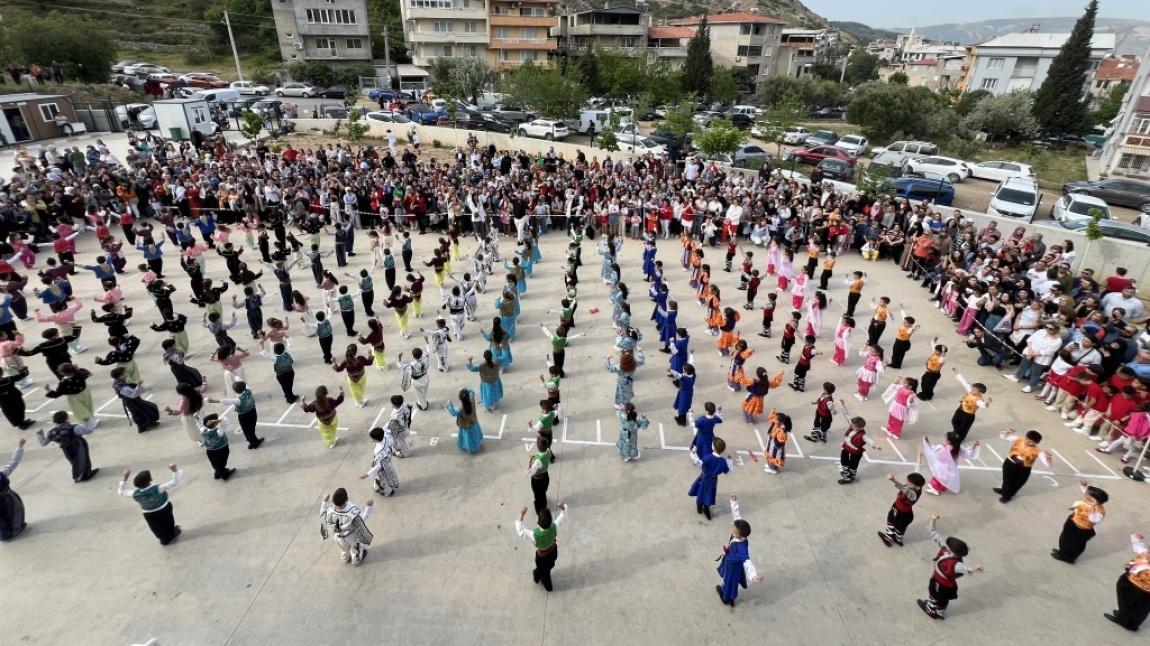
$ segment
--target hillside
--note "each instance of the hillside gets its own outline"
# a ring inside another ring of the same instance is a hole
[[[856,22],[842,21],[831,21],[831,25],[835,28],[845,33],[852,35],[861,42],[867,42],[883,38],[892,38],[896,36],[898,32],[874,28],[864,24]]]
[[[732,11],[747,11],[756,12],[785,21],[789,27],[830,28],[831,22],[815,13],[798,0],[733,0],[729,1],[717,0],[650,0],[649,4],[653,15],[659,18],[676,18],[707,13],[718,13]]]
[[[927,38],[935,41],[971,44],[1004,34],[1026,31],[1036,24],[1041,32],[1070,32],[1077,17],[1049,17],[1028,19],[999,19],[968,23],[951,23],[916,27],[917,32]],[[1144,55],[1150,45],[1150,21],[1129,19],[1098,18],[1095,31],[1110,31],[1117,34],[1117,52]],[[909,28],[893,28],[889,30],[899,33],[909,32]]]

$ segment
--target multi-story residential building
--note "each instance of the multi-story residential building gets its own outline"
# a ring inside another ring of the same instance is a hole
[[[908,87],[925,87],[935,92],[956,88],[961,82],[965,73],[965,54],[959,54],[943,55],[936,58],[916,59],[894,64],[879,69],[879,79],[884,82],[888,82],[892,75],[900,72],[906,75]]]
[[[319,61],[334,65],[370,62],[372,58],[371,33],[368,22],[365,0],[270,0],[282,59],[287,62]]]
[[[1124,102],[1103,146],[1099,161],[1103,175],[1128,177],[1150,180],[1150,65],[1142,65],[1136,73],[1124,98]],[[1150,49],[1145,56],[1150,58]]]
[[[776,58],[781,40],[783,21],[764,15],[746,12],[732,12],[706,16],[709,27],[712,59],[716,66],[745,68],[755,81],[756,89],[774,71]],[[702,16],[670,21],[673,26],[697,27],[701,22]]]
[[[1115,87],[1124,83],[1129,85],[1137,75],[1141,63],[1136,55],[1126,54],[1120,56],[1109,56],[1103,59],[1095,71],[1090,88],[1090,93],[1094,101],[1098,102],[1107,98]]]
[[[973,64],[970,73],[970,78],[965,91],[986,90],[997,96],[1016,90],[1038,90],[1045,79],[1052,61],[1070,35],[1069,33],[1052,33],[1027,32],[1002,35],[976,45]],[[1095,33],[1091,43],[1092,70],[1097,68],[1103,58],[1112,53],[1115,47],[1115,35],[1111,33]]]
[[[832,36],[835,32],[823,29],[781,29],[780,46],[774,61],[774,74],[799,77],[809,74],[815,63],[829,56],[831,47],[833,43]]]
[[[681,68],[686,60],[689,41],[695,36],[695,29],[689,27],[669,26],[652,26],[647,29],[647,43],[646,54],[649,61],[656,61],[664,63],[673,69]]]
[[[488,20],[490,35],[488,50],[488,66],[493,71],[512,69],[528,61],[540,66],[550,66],[550,54],[557,49],[557,40],[552,34],[552,30],[560,25],[555,12],[558,0],[487,0],[489,9]]]
[[[634,2],[616,4],[608,3],[603,8],[594,8],[584,5],[568,4],[566,12],[560,16],[556,34],[560,51],[569,56],[581,56],[596,48],[619,51],[630,54],[642,54],[646,48],[651,15]]]
[[[472,57],[487,57],[489,39],[488,10],[488,0],[399,0],[406,42],[414,65],[427,68],[435,58]]]

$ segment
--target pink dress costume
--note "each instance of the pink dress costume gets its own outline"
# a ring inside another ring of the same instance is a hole
[[[860,352],[860,356],[864,357],[863,365],[857,370],[857,382],[858,394],[864,401],[869,395],[870,389],[878,380],[878,378],[884,368],[882,360],[878,354],[872,353],[865,349]]]
[[[14,375],[22,371],[24,367],[24,363],[22,358],[17,352],[22,349],[24,338],[23,334],[16,332],[12,338],[0,342],[0,363],[2,363],[7,373]],[[20,382],[25,383],[26,379]]]
[[[918,402],[914,392],[901,384],[892,384],[883,394],[882,398],[883,402],[888,404],[888,418],[886,423],[885,430],[896,439],[900,439],[904,425],[910,425],[916,423],[918,418]]]
[[[197,262],[201,273],[206,272],[206,258],[205,253],[208,249],[208,245],[201,243],[196,243],[186,248],[181,254],[186,258],[194,258]]]
[[[93,300],[102,303],[117,303],[123,300],[124,296],[122,291],[118,286],[107,290],[104,294],[94,297]]]
[[[42,323],[54,323],[61,337],[74,336],[77,338],[69,344],[73,351],[80,352],[84,349],[79,344],[78,340],[81,330],[81,326],[75,323],[75,316],[83,306],[83,301],[73,298],[63,310],[56,312],[51,312],[45,315],[39,311],[35,311],[35,321]]]
[[[807,304],[807,318],[805,334],[817,338],[821,332],[823,316],[821,307],[817,298],[810,300]]]
[[[26,269],[31,269],[35,266],[36,255],[25,241],[18,234],[14,234],[9,240],[9,244],[16,252],[15,259],[17,259],[23,264]]]
[[[772,240],[768,246],[767,255],[767,275],[776,275],[776,268],[780,266],[780,253],[778,245],[776,241]]]
[[[980,451],[979,445],[972,447],[964,445],[956,450],[946,443],[933,445],[924,437],[923,444],[923,453],[932,475],[930,486],[940,493],[949,491],[957,494],[960,490],[960,481],[958,465],[958,459],[974,460],[978,458]]]
[[[831,361],[835,365],[840,366],[844,364],[850,348],[850,343],[849,338],[852,332],[852,328],[840,322],[836,332],[834,344],[835,349]]]
[[[802,310],[807,296],[808,278],[805,272],[801,272],[795,280],[791,290],[792,304],[792,309],[800,311]]]
[[[793,265],[790,258],[783,256],[780,260],[778,267],[777,287],[781,290],[788,290],[790,286],[790,282],[793,277]]]

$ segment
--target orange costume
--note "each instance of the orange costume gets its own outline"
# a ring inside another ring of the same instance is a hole
[[[707,312],[705,321],[708,328],[716,329],[723,325],[725,321],[720,299],[712,290],[708,288],[706,302],[707,308]]]
[[[720,334],[716,344],[718,349],[722,355],[726,356],[729,350],[733,348],[739,342],[739,334],[734,329],[741,316],[737,311],[732,311],[729,316],[726,315],[716,307],[716,311],[718,315],[718,323],[713,322],[713,318],[708,320],[708,324],[719,328]]]

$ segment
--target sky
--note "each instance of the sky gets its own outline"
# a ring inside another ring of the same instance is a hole
[[[1086,4],[1086,0],[1044,0],[1040,3],[1029,0],[966,0],[943,2],[924,2],[920,0],[803,0],[805,5],[826,19],[859,22],[872,27],[909,27],[916,23],[920,25],[973,22],[999,18],[1023,18],[1079,16]],[[1099,16],[1112,18],[1147,18],[1147,0],[1100,0]]]

